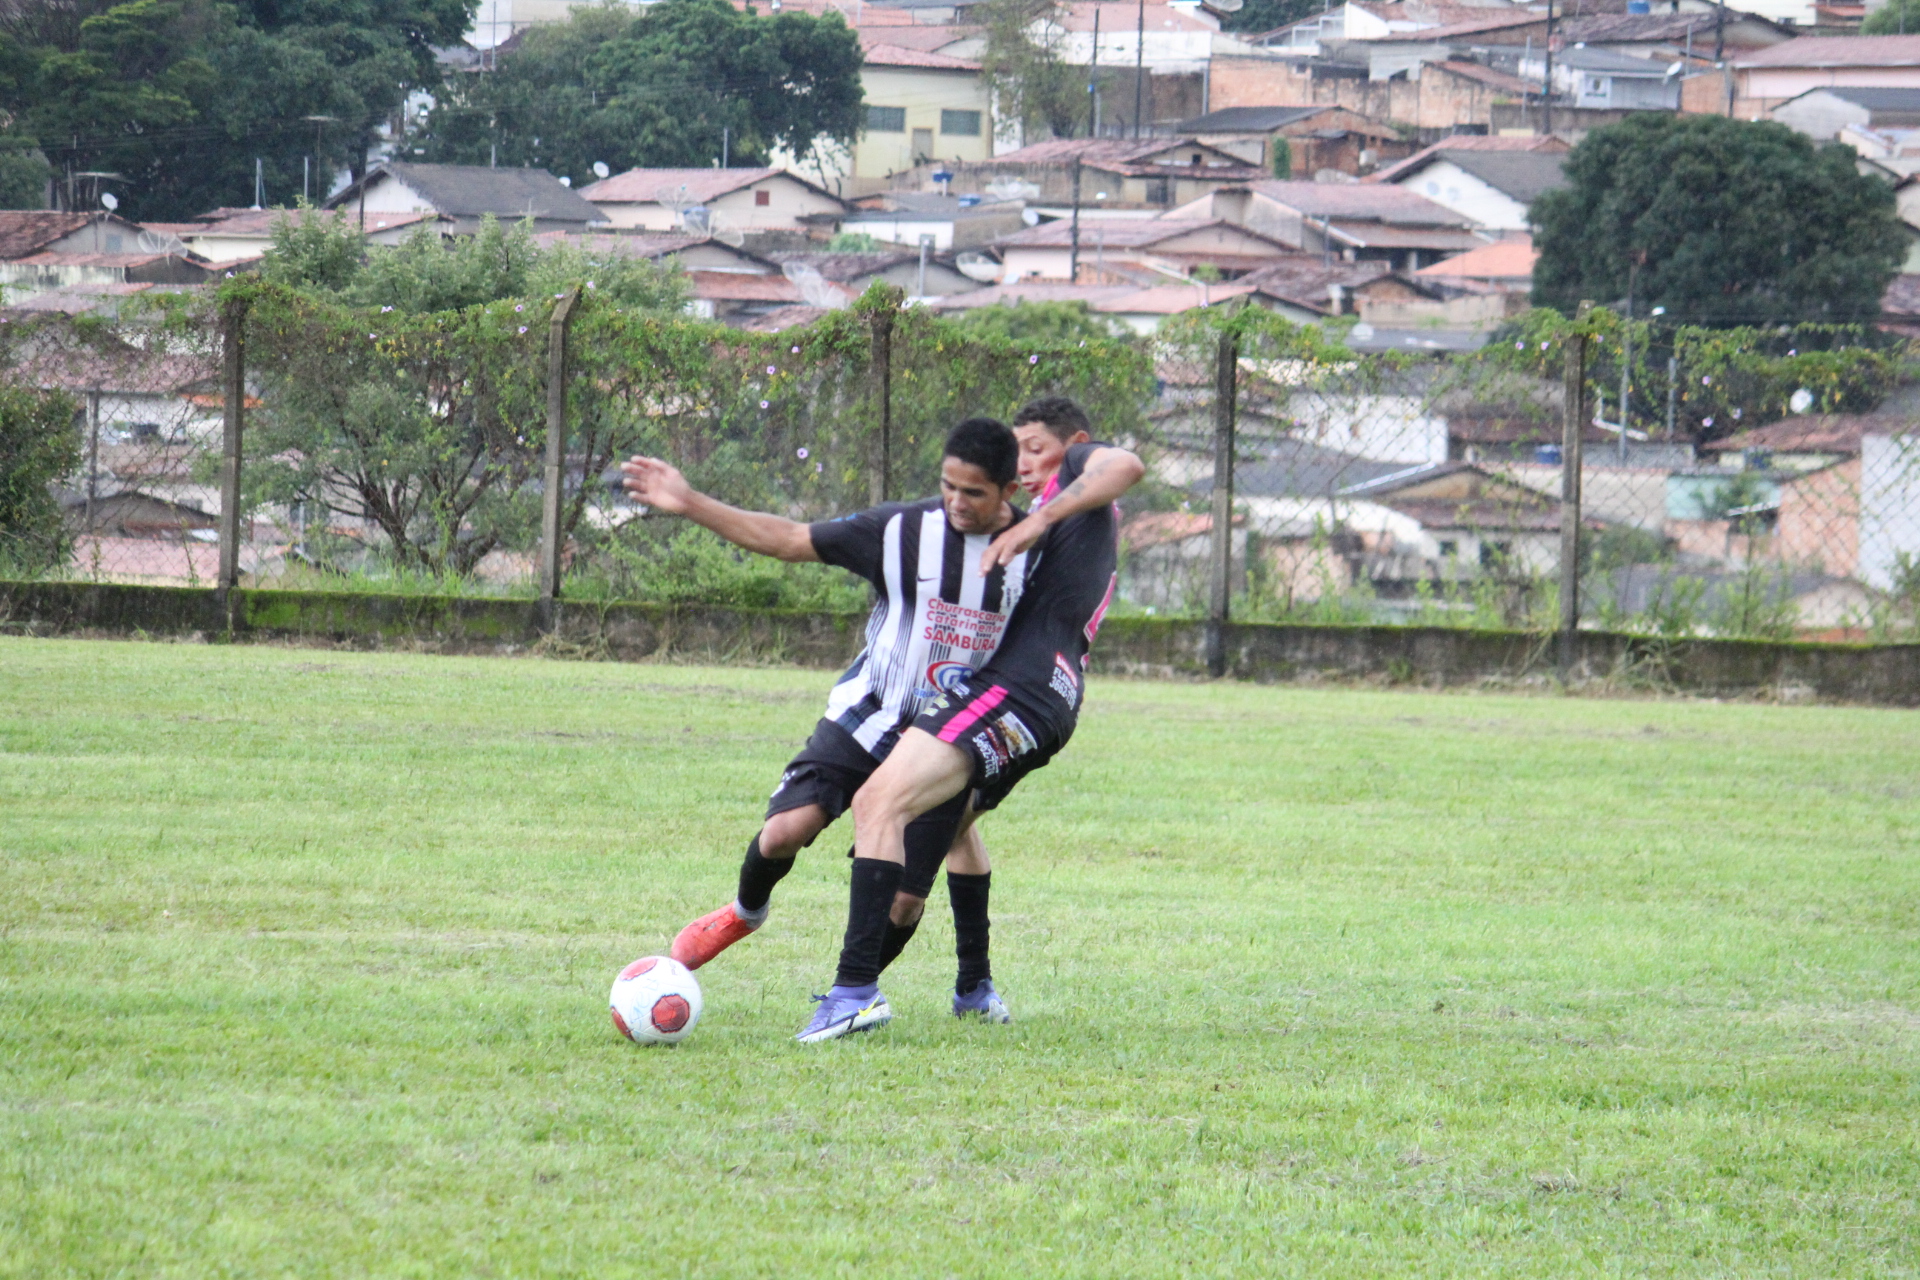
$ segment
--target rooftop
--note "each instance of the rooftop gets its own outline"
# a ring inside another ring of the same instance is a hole
[[[1238,234],[1279,245],[1257,231],[1220,220],[1141,218],[1091,218],[1082,216],[1079,221],[1079,240],[1083,251],[1091,251],[1097,246],[1108,249],[1149,247],[1183,235],[1213,227],[1227,227]],[[1056,219],[1001,238],[995,243],[1009,247],[1053,247],[1070,245],[1074,229],[1070,219]]]
[[[1175,127],[1182,132],[1196,134],[1270,131],[1340,108],[1333,104],[1311,105],[1249,106],[1225,108],[1181,122]]]
[[[1409,225],[1464,228],[1471,224],[1465,217],[1407,189],[1390,184],[1360,183],[1325,183],[1298,181],[1265,180],[1246,184],[1249,190],[1310,217],[1375,220]]]
[[[981,70],[980,62],[955,57],[939,52],[906,47],[880,40],[870,44],[863,40],[863,62],[868,65],[977,72]]]
[[[1804,97],[1814,93],[1824,93],[1864,108],[1871,112],[1900,113],[1920,113],[1920,88],[1866,87],[1831,85],[1815,88],[1799,96]]]
[[[1860,452],[1862,437],[1867,434],[1888,435],[1912,432],[1915,424],[1903,418],[1868,415],[1799,415],[1700,446],[1702,452],[1722,452],[1750,449],[1762,449],[1786,453],[1824,453],[1851,454]]]
[[[1541,193],[1566,185],[1563,172],[1566,157],[1563,153],[1537,151],[1499,152],[1440,150],[1429,161],[1445,160],[1519,202],[1530,205]],[[1405,173],[1402,182],[1416,178],[1420,168]]]
[[[1657,78],[1664,78],[1672,61],[1659,61],[1622,54],[1605,49],[1575,46],[1558,50],[1554,61],[1567,67],[1587,71]]]
[[[1462,134],[1444,139],[1385,169],[1381,170],[1364,180],[1368,183],[1390,182],[1399,175],[1423,164],[1434,155],[1442,151],[1511,152],[1542,152],[1563,154],[1571,149],[1570,144],[1558,137],[1533,135],[1520,137]]]
[[[1772,68],[1909,67],[1920,65],[1920,35],[1897,36],[1802,37],[1763,49],[1743,53],[1732,63],[1737,68]]]
[[[98,214],[46,211],[0,211],[0,260],[13,260],[34,252],[88,226]]]
[[[665,200],[704,203],[775,176],[794,177],[794,181],[805,181],[774,167],[748,168],[637,168],[613,175],[583,188],[579,195],[591,202],[614,203],[659,203]]]
[[[1420,269],[1412,274],[1425,278],[1508,279],[1529,279],[1539,255],[1533,247],[1531,237],[1520,237],[1486,245]]]
[[[1712,34],[1718,16],[1710,12],[1648,14],[1592,14],[1568,19],[1558,28],[1568,43],[1643,43],[1670,42],[1684,45],[1690,33],[1698,44],[1701,33]],[[1728,10],[1728,32],[1738,23],[1763,23],[1778,30],[1778,24],[1757,15]],[[1791,30],[1781,30],[1781,36],[1792,36]]]
[[[458,218],[477,218],[489,214],[502,218],[530,218],[586,223],[604,221],[599,211],[543,168],[496,168],[480,165],[433,165],[396,162],[383,163],[359,183],[351,184],[328,200],[325,208],[340,208],[352,202],[363,185],[377,182],[384,174],[416,192],[441,213]]]
[[[1458,76],[1476,81],[1506,92],[1522,95],[1539,92],[1539,86],[1515,76],[1477,63],[1457,60],[1448,60],[1431,65]]]

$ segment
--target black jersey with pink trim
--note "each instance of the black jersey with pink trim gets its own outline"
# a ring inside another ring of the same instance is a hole
[[[868,622],[865,647],[831,691],[824,718],[842,727],[874,758],[883,758],[929,700],[965,681],[997,651],[1024,592],[1032,553],[1024,553],[1009,564],[981,575],[980,562],[992,536],[957,532],[948,521],[939,498],[908,504],[891,504],[809,526],[813,548],[823,562],[848,569],[873,584],[879,597]]]
[[[1117,586],[1118,507],[1111,503],[1070,517],[1051,528],[1032,552],[1039,560],[1029,574],[1025,594],[1009,624],[1006,637],[976,683],[983,688],[997,681],[1025,691],[1029,701],[1043,690],[1051,714],[1077,714],[1091,647]],[[1106,444],[1086,443],[1070,446],[1060,467],[1035,505],[1043,505],[1080,477],[1090,456]]]

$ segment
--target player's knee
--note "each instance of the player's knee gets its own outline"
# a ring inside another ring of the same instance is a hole
[[[921,918],[925,905],[925,899],[901,891],[897,892],[890,909],[890,920],[894,926],[903,928],[915,923]]]
[[[761,832],[759,844],[761,856],[776,859],[791,858],[814,840],[826,824],[824,812],[817,806],[809,806],[777,814],[768,819]]]

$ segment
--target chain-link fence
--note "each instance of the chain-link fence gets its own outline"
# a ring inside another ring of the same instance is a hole
[[[760,334],[605,304],[591,289],[426,315],[351,306],[253,283],[113,319],[42,317],[0,325],[0,382],[64,400],[71,454],[56,483],[57,531],[0,544],[8,573],[182,585],[489,593],[857,609],[865,597],[844,575],[744,556],[698,528],[636,508],[613,483],[618,459],[639,451],[674,460],[697,486],[740,505],[811,520],[933,491],[944,431],[974,412],[1006,417],[1029,396],[1056,391],[1085,400],[1104,435],[1140,450],[1151,474],[1125,501],[1120,610],[1250,621],[1407,623],[1552,631],[1569,623],[1654,634],[1911,638],[1920,588],[1920,406],[1905,409],[1906,347],[1876,332],[1811,326],[1762,332],[1671,329],[1598,311],[1575,318],[1529,312],[1474,354],[1375,353],[1255,309],[1189,312],[1143,342],[1033,346],[978,335],[879,292],[803,328]]]
[[[1258,312],[1214,312],[1162,331],[1159,398],[1150,414],[1163,489],[1128,522],[1123,597],[1144,609],[1234,620],[1442,625],[1551,631],[1573,624],[1667,636],[1913,638],[1920,593],[1920,401],[1904,410],[1905,344],[1869,330],[1813,326],[1763,332],[1674,330],[1597,311],[1576,320],[1532,312],[1472,355],[1366,354]],[[1229,520],[1226,555],[1213,531]]]

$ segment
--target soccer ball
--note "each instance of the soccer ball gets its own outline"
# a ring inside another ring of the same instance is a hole
[[[691,1034],[702,1012],[702,994],[692,971],[669,957],[655,956],[638,959],[621,971],[610,992],[610,1005],[613,1024],[626,1038],[641,1044],[677,1043]]]

